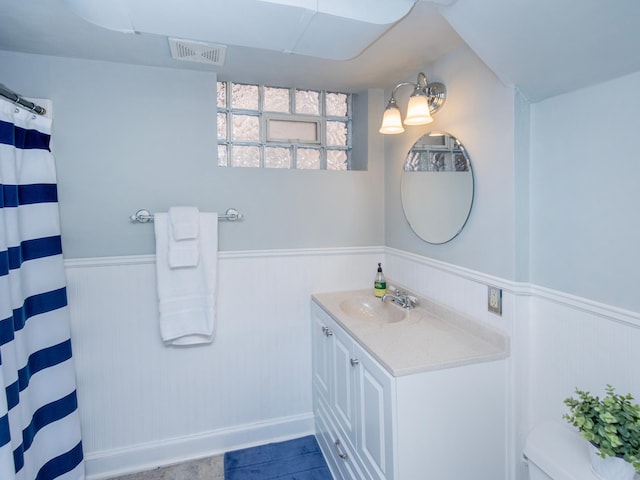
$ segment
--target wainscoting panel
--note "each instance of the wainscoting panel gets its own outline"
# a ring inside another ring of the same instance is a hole
[[[514,316],[514,295],[527,290],[520,285],[449,264],[395,249],[387,248],[386,264],[388,277],[405,287],[421,295],[454,309],[488,325],[506,334],[510,334],[513,328]],[[488,296],[487,285],[497,286],[502,289],[502,315],[497,315],[488,311],[487,306]]]
[[[220,253],[218,265],[217,329],[214,343],[205,346],[166,347],[159,336],[154,256],[70,260],[66,262],[74,355],[88,479],[99,479],[284,438],[313,433],[310,366],[309,301],[312,292],[367,288],[372,282],[377,263],[383,260],[384,250],[379,248]]]
[[[574,393],[575,387],[603,395],[606,384],[612,384],[618,393],[631,393],[640,404],[640,325],[636,324],[639,316],[629,311],[627,316],[611,308],[610,315],[604,315],[605,305],[581,304],[567,296],[564,302],[559,302],[555,295],[550,297],[543,291],[532,298],[530,351],[531,397],[530,414],[531,426],[548,419],[562,422],[562,416],[567,410],[562,400]]]
[[[73,342],[88,479],[97,480],[254,445],[306,435],[313,432],[310,374],[309,296],[314,293],[371,287],[377,263],[382,261],[388,279],[468,315],[511,336],[511,351],[506,373],[510,387],[506,401],[508,473],[512,480],[525,480],[522,450],[527,433],[536,424],[549,418],[562,422],[563,400],[577,387],[601,393],[607,382],[640,400],[637,367],[640,363],[640,313],[626,311],[529,284],[510,282],[392,248],[365,248],[276,251],[227,252],[220,253],[216,338],[211,345],[185,348],[165,347],[159,339],[154,257],[146,256],[66,261]],[[503,314],[499,316],[487,311],[487,284],[503,289]]]

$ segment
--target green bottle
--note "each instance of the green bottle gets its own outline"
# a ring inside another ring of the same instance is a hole
[[[382,271],[381,263],[378,263],[378,268],[374,283],[374,293],[376,297],[381,297],[386,294],[387,289],[386,280]]]

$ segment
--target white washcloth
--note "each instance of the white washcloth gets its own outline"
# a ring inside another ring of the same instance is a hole
[[[217,239],[218,217],[217,213],[199,213],[199,251],[200,261],[195,268],[170,268],[167,254],[171,233],[167,214],[157,213],[154,217],[154,225],[156,240],[156,267],[160,331],[163,341],[171,345],[192,345],[212,342],[215,334],[215,316],[217,277]]]
[[[170,268],[176,268],[197,267],[199,260],[199,228],[200,216],[197,207],[171,207],[168,212],[169,222],[169,235],[168,262]]]
[[[186,206],[180,206],[176,207],[171,207],[168,212],[171,223],[172,236],[175,241],[194,239],[198,239],[199,225],[199,211],[196,207]]]

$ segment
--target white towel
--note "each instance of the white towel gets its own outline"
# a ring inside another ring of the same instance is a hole
[[[171,223],[172,234],[175,241],[194,239],[197,239],[199,230],[199,210],[195,207],[182,207],[171,207],[168,212]]]
[[[197,266],[192,268],[170,268],[168,261],[168,250],[171,233],[167,213],[158,213],[153,216],[156,241],[156,266],[160,331],[163,341],[171,345],[192,345],[212,342],[215,334],[215,314],[217,279],[217,240],[218,217],[217,213],[199,213],[199,254],[200,260]]]
[[[197,267],[199,260],[199,224],[200,218],[198,209],[195,207],[171,207],[168,212],[169,224],[169,235],[168,262],[170,268],[178,268]]]
[[[197,240],[193,240],[177,242],[174,242],[170,240],[169,243],[170,244],[167,255],[168,262],[168,266],[173,269],[184,268],[189,268],[196,267],[199,262],[199,249]],[[189,245],[182,245],[188,241]]]

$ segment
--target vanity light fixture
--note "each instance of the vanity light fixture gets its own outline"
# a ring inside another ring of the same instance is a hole
[[[404,128],[402,124],[400,111],[395,98],[395,94],[398,88],[404,86],[412,86],[414,90],[409,99],[407,107],[407,113],[404,122],[405,125],[424,125],[433,122],[432,114],[437,112],[443,105],[446,99],[446,87],[441,83],[436,82],[432,83],[428,83],[425,73],[420,72],[418,75],[417,83],[404,82],[396,85],[392,91],[390,100],[385,109],[381,126],[379,132],[385,134],[396,134],[404,132]]]

